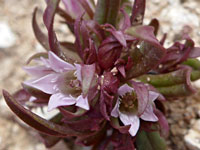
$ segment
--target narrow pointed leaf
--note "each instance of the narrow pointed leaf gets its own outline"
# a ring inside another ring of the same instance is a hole
[[[41,53],[37,53],[33,55],[27,60],[26,64],[29,64],[32,60],[36,59],[40,59],[40,57],[47,58],[48,58],[48,54],[44,52],[39,52]]]
[[[69,112],[71,111],[64,109],[66,108],[60,107],[59,108],[59,109],[65,119],[71,119],[82,116],[84,114],[87,112],[86,110],[81,108],[77,108],[76,112]]]
[[[41,133],[38,134],[41,136],[43,144],[44,143],[46,147],[47,148],[51,148],[52,147],[60,141],[62,139],[60,137],[52,136]],[[61,123],[62,116],[60,113],[56,115],[49,120],[51,121],[58,124]]]
[[[84,60],[84,50],[89,47],[89,41],[90,37],[89,36],[89,32],[86,26],[86,22],[82,20],[83,15],[82,15],[78,17],[75,22],[74,27],[74,31],[76,39],[75,44],[77,51],[80,57]]]
[[[43,33],[39,26],[37,22],[36,16],[37,12],[37,6],[34,10],[32,20],[32,25],[34,33],[36,38],[39,42],[47,51],[50,50],[48,41],[48,37]]]
[[[47,7],[44,14],[43,19],[48,31],[48,34],[50,49],[52,51],[57,55],[67,61],[70,62],[74,63],[75,61],[80,62],[82,62],[81,61],[80,57],[76,54],[76,52],[71,51],[64,47],[60,45],[60,44],[57,39],[56,35],[53,28],[53,25],[55,14],[59,8],[58,7],[60,0],[49,0],[47,4]]]
[[[47,6],[43,16],[44,24],[45,24],[48,31],[48,37],[50,49],[52,51],[57,55],[60,56],[61,54],[61,49],[55,33],[53,28],[53,24],[56,11],[58,7],[60,0],[50,0],[47,2]]]
[[[65,10],[67,14],[73,18],[74,19],[75,19],[84,13],[84,11],[81,5],[80,0],[62,0],[63,4],[64,3],[66,10]]]
[[[94,11],[92,7],[91,2],[88,0],[79,0],[79,2],[87,13],[92,20],[94,16]]]
[[[51,148],[52,147],[60,141],[62,139],[60,137],[52,136],[44,134],[41,133],[40,135],[42,139],[42,142],[45,144],[46,148]]]
[[[149,22],[149,26],[155,27],[154,28],[154,35],[156,36],[158,32],[159,28],[159,21],[156,19],[152,19],[150,23]]]
[[[121,28],[122,31],[124,32],[127,28],[131,26],[131,23],[129,15],[128,15],[124,9],[121,9],[121,11],[123,14],[123,24]]]
[[[74,33],[72,29],[74,27],[72,27],[75,21],[76,20],[71,17],[73,16],[69,16],[71,15],[66,12],[66,11],[59,7],[57,11],[58,14],[63,18],[64,18],[64,19],[66,22],[68,26],[72,33]]]
[[[14,113],[21,119],[26,123],[37,130],[43,133],[48,135],[52,135],[60,137],[73,136],[79,135],[80,134],[66,127],[61,126],[50,121],[48,121],[44,119],[33,113],[29,110],[20,105],[8,92],[4,91],[3,90],[3,95],[5,99],[7,104]]]
[[[133,26],[140,25],[143,23],[144,13],[145,15],[145,10],[146,0],[135,0],[132,11],[131,22]]]
[[[75,44],[74,44],[70,42],[60,42],[61,45],[65,48],[73,52],[77,51],[76,50]]]

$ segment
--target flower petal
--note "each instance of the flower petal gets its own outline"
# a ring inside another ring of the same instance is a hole
[[[137,133],[139,129],[140,123],[140,122],[139,118],[135,116],[134,121],[131,125],[131,126],[129,130],[129,134],[130,132],[131,136],[135,136]]]
[[[50,64],[49,59],[43,58],[45,57],[40,57],[40,60],[39,61],[43,63],[47,68],[51,68]]]
[[[33,102],[37,100],[37,98],[33,96],[32,95],[29,99],[30,102]]]
[[[57,92],[58,91],[58,87],[57,86],[56,81],[59,77],[59,74],[57,74],[53,73],[55,74],[50,74],[43,77],[35,80],[31,80],[24,82],[25,85],[33,87],[42,91],[48,94],[53,94]]]
[[[119,115],[119,108],[120,102],[118,98],[114,108],[113,109],[111,113],[111,116],[116,117],[120,116]]]
[[[77,106],[86,110],[89,110],[89,105],[87,97],[83,98],[83,97],[81,94],[76,100],[76,106]]]
[[[127,84],[125,84],[121,86],[118,90],[118,94],[121,96],[122,96],[127,93],[134,91],[134,89]]]
[[[81,65],[79,64],[74,64],[76,68],[76,73],[77,79],[81,82],[82,82],[81,69]]]
[[[76,103],[76,99],[74,97],[62,94],[63,93],[55,93],[57,94],[53,94],[50,98],[48,105],[48,111],[50,111],[60,106],[65,106],[72,105]]]
[[[126,114],[120,113],[120,119],[123,123],[125,125],[131,125],[130,129],[129,130],[129,134],[130,132],[131,136],[135,136],[138,130],[140,125],[140,121],[138,117],[138,116],[130,114]]]
[[[81,81],[82,87],[82,93],[83,97],[86,97],[87,96],[90,89],[91,88],[97,87],[97,83],[98,83],[96,74],[95,73],[95,64],[90,64],[92,65],[83,65],[81,69],[81,73],[82,83]]]
[[[132,84],[134,89],[137,96],[138,104],[138,116],[139,116],[144,112],[146,108],[149,103],[149,91],[147,85],[144,84],[144,83],[132,81]]]
[[[49,58],[49,62],[52,69],[57,72],[64,72],[72,70],[75,70],[75,67],[73,65],[66,62],[60,58],[52,52],[49,52],[48,54]]]
[[[150,91],[149,94],[149,102],[153,102],[158,98],[160,94],[152,91]]]
[[[142,119],[146,121],[150,121],[154,122],[158,121],[158,119],[156,115],[155,115],[153,111],[153,107],[150,103],[149,106],[148,104],[144,112],[140,117]]]
[[[45,76],[51,73],[53,73],[53,71],[49,68],[48,68],[45,66],[32,66],[30,67],[23,67],[24,70],[30,75],[36,77],[40,77]]]

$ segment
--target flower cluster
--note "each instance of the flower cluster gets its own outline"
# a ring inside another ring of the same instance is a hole
[[[29,125],[39,131],[40,136],[44,139],[46,146],[50,147],[56,144],[60,139],[68,139],[74,143],[86,146],[91,146],[91,150],[124,149],[128,150],[141,149],[145,149],[143,143],[148,143],[146,149],[154,149],[157,141],[161,145],[155,148],[158,150],[164,150],[166,147],[163,137],[167,136],[169,128],[164,115],[163,103],[168,99],[191,95],[196,90],[191,86],[191,82],[200,78],[200,62],[195,58],[200,56],[200,47],[195,47],[194,43],[187,34],[180,35],[184,43],[178,41],[169,48],[164,47],[166,35],[159,41],[156,37],[158,31],[159,23],[157,19],[153,19],[148,25],[143,25],[143,21],[145,10],[145,0],[135,0],[133,6],[131,1],[127,0],[98,0],[97,4],[92,0],[61,0],[65,9],[61,8],[60,4],[60,0],[46,0],[47,6],[43,17],[45,25],[48,31],[48,35],[44,34],[37,23],[37,9],[35,9],[33,16],[33,27],[36,38],[47,51],[43,53],[38,53],[32,56],[28,62],[36,61],[39,65],[23,67],[25,71],[32,76],[31,80],[23,82],[23,88],[12,95],[5,91],[2,92],[8,105],[15,114]],[[54,30],[54,19],[56,14],[60,15],[62,22],[67,25],[71,32],[75,37],[75,42],[71,43],[66,41],[58,41],[57,36]],[[43,107],[48,106],[48,111],[58,109],[59,113],[50,120],[46,120],[31,112],[32,107]]]

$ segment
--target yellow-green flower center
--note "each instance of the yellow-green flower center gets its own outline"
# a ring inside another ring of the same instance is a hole
[[[133,92],[128,93],[124,94],[126,95],[120,96],[121,105],[120,103],[120,108],[119,108],[121,112],[135,112],[137,111],[138,103],[136,94]]]
[[[64,93],[69,95],[69,94],[75,97],[79,96],[81,93],[81,87],[80,83],[77,78],[74,74],[74,71],[69,71],[64,73],[63,74],[63,81],[61,83],[61,87],[62,93]]]

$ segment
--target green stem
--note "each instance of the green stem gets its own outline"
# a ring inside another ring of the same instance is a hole
[[[156,88],[163,96],[168,97],[177,97],[188,96],[192,94],[194,92],[190,90],[186,84],[177,84],[179,85],[175,85],[166,87],[160,87]]]
[[[200,71],[198,70],[194,70],[193,72],[192,70],[191,77],[191,81],[195,81],[199,79],[200,79]]]
[[[109,6],[107,19],[106,22],[112,24],[114,27],[116,24],[116,23],[118,15],[120,8],[121,0],[110,0]]]
[[[130,1],[128,0],[121,0],[121,5],[120,3],[121,7],[124,3],[130,3]]]
[[[178,84],[184,83],[186,79],[185,78],[184,72],[180,70],[170,73],[163,74],[157,75],[144,75],[138,78],[137,79],[145,83],[151,84],[152,85],[156,87],[160,87],[169,86],[173,85]],[[194,81],[200,79],[200,70],[193,70],[191,73],[191,81]]]
[[[140,80],[145,83],[148,83],[156,87],[168,86],[176,84],[183,83],[185,80],[183,72],[180,70],[181,71],[176,71],[172,73],[169,73],[157,75],[144,75],[138,78]]]
[[[137,134],[136,138],[136,142],[137,150],[166,150],[166,144],[163,138],[162,139],[159,133],[160,132],[149,132],[141,131]]]
[[[98,0],[98,1],[95,14],[94,19],[100,24],[104,24],[106,22],[107,8],[107,7],[109,0]]]
[[[111,24],[114,26],[115,26],[117,19],[118,13],[120,8],[121,0],[98,0],[97,6],[94,19],[100,24],[110,23]]]

